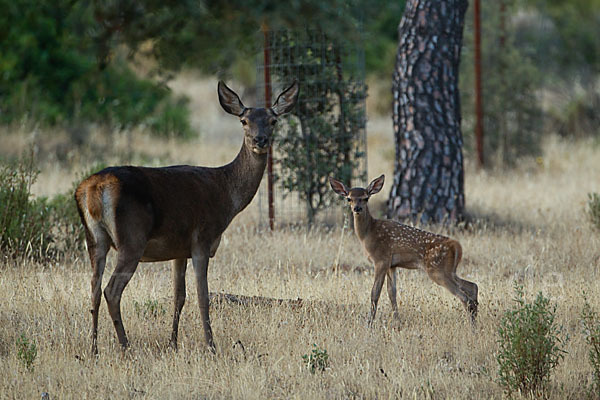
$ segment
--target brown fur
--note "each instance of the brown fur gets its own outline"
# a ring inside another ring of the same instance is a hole
[[[75,195],[78,207],[81,208],[86,207],[89,213],[94,220],[98,221],[101,219],[103,206],[101,197],[104,190],[108,190],[118,201],[118,197],[120,188],[120,181],[113,175],[107,174],[106,176],[98,175],[93,175],[81,183],[78,187]],[[85,200],[85,204],[81,203]]]

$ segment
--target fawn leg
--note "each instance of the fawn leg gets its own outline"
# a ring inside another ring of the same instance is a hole
[[[458,283],[454,278],[452,274],[447,273],[447,271],[441,270],[437,268],[427,268],[426,270],[430,278],[436,283],[444,287],[460,300],[468,311],[471,312],[471,319],[473,322],[474,318],[473,314],[470,308],[473,304],[471,300],[461,289]]]
[[[388,294],[392,307],[395,319],[398,320],[400,319],[399,316],[397,304],[396,285],[396,268],[390,268],[387,273],[387,290]]]
[[[387,270],[386,268],[375,266],[375,280],[372,288],[371,295],[371,310],[368,324],[371,326],[374,321],[377,309],[377,305],[380,295],[384,280],[385,280]]]

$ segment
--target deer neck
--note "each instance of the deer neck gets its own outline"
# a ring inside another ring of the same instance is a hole
[[[355,232],[359,240],[363,241],[368,235],[373,225],[374,220],[369,211],[368,206],[363,214],[358,214],[354,213],[354,226]]]
[[[255,195],[262,179],[267,162],[267,154],[255,154],[244,142],[241,149],[237,156],[231,163],[224,167],[226,176],[226,179],[233,206],[233,211],[235,215],[244,209],[251,201]]]

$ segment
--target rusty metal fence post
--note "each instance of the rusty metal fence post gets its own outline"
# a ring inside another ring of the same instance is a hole
[[[264,46],[263,50],[264,60],[264,77],[265,99],[265,108],[271,107],[271,97],[270,60],[270,48],[268,30],[266,23],[261,24],[264,37]],[[274,197],[273,192],[274,188],[273,183],[273,151],[271,145],[268,150],[267,167],[267,180],[268,202],[268,214],[270,231],[274,230],[275,213],[274,210]]]

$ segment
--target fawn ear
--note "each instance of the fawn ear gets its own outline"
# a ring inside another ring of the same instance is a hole
[[[381,176],[373,180],[366,189],[369,196],[373,195],[377,193],[382,189],[384,182],[384,175],[382,174]]]
[[[339,195],[344,197],[348,196],[349,191],[347,187],[341,182],[335,179],[330,177],[329,180],[331,186],[334,191]]]
[[[297,81],[294,81],[290,87],[289,87],[279,95],[273,106],[271,108],[277,117],[291,111],[295,105],[297,101],[299,92],[299,87]]]
[[[229,113],[237,116],[241,116],[245,109],[245,107],[236,93],[226,85],[223,81],[219,81],[218,86],[218,91],[219,101],[222,107],[225,111]]]

